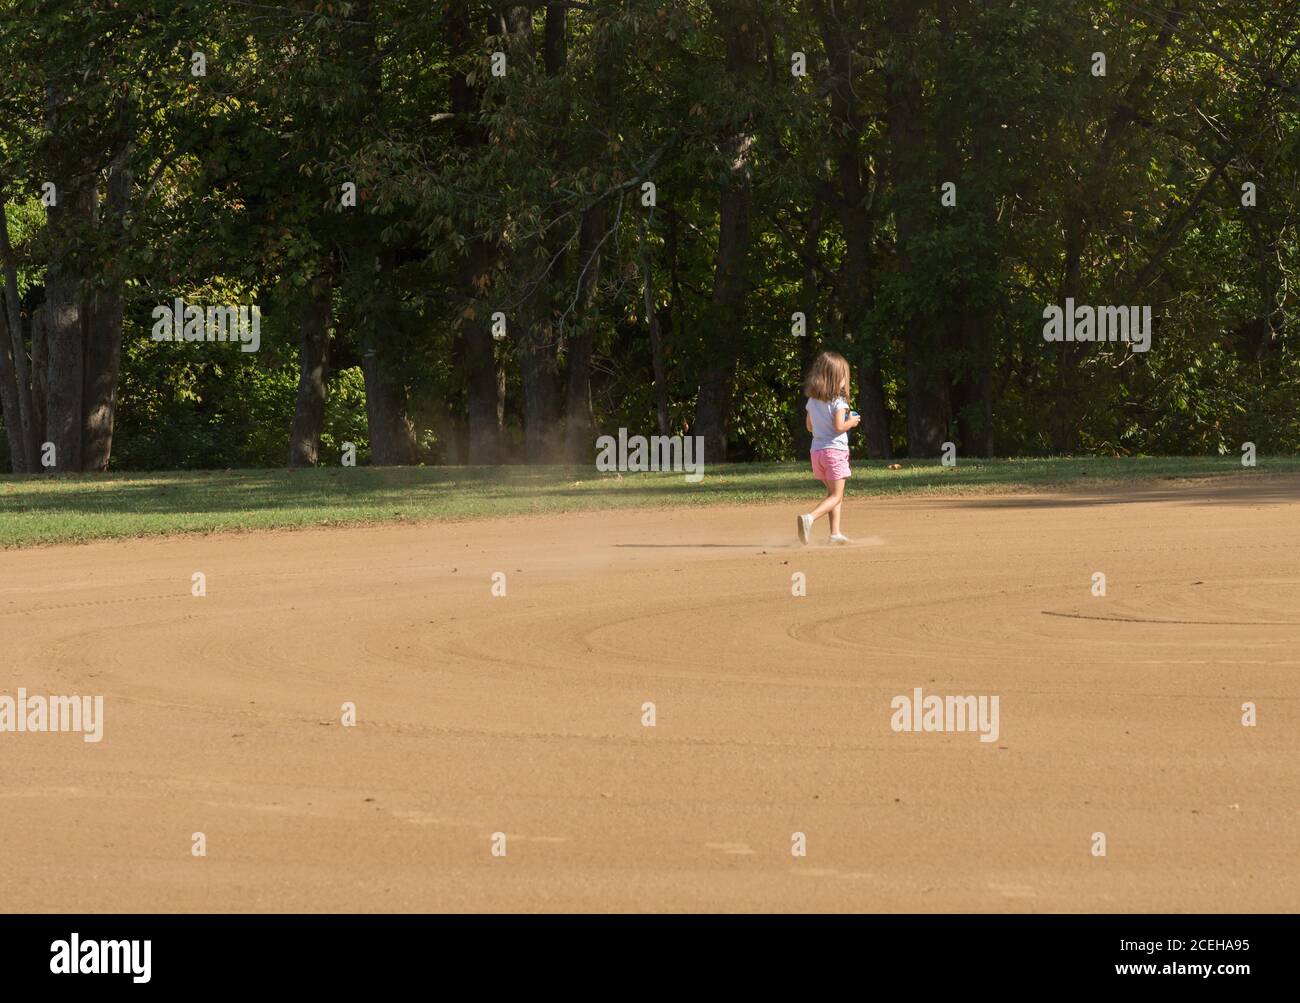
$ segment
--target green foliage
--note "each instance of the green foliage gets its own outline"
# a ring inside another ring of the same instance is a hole
[[[363,358],[385,359],[422,463],[456,463],[467,456],[472,336],[495,310],[509,315],[510,337],[491,346],[503,390],[505,458],[534,460],[523,431],[539,422],[524,364],[535,354],[558,407],[552,422],[580,427],[570,389],[589,385],[595,428],[655,431],[662,396],[671,431],[693,431],[704,374],[721,361],[730,385],[730,458],[764,460],[793,457],[801,423],[800,375],[815,349],[835,348],[876,380],[891,449],[915,451],[908,422],[926,400],[965,455],[988,409],[998,453],[1234,453],[1248,438],[1266,451],[1300,450],[1300,359],[1295,350],[1300,262],[1300,8],[1267,0],[1233,0],[1219,5],[1019,4],[630,0],[565,7],[563,52],[546,47],[557,8],[402,0],[277,5],[0,1],[0,170],[27,352],[51,261],[84,263],[89,294],[126,281],[126,323],[112,466],[117,469],[283,465],[296,401],[301,305],[322,276],[333,291],[331,373],[319,462],[335,466],[345,440],[370,457]],[[263,349],[251,358],[228,346],[155,345],[148,340],[149,309],[178,297],[264,305]],[[1157,321],[1152,350],[1044,343],[1042,310],[1069,295],[1086,304],[1150,304]],[[112,163],[130,167],[132,203],[121,227],[54,233],[36,196],[45,179],[90,175],[103,202]],[[647,278],[663,351],[656,360],[645,303]],[[587,334],[593,344],[590,371],[572,372]],[[807,341],[789,333],[794,311],[807,313]],[[207,76],[189,74],[194,51],[207,54]],[[1257,184],[1258,205],[1241,205],[1242,183]],[[943,183],[956,184],[956,207],[940,205]],[[358,206],[341,205],[343,184],[356,184]],[[1107,54],[1106,76],[1091,73],[1095,51]],[[641,204],[643,182],[655,183],[656,205]],[[793,54],[805,56],[808,76],[791,75]],[[718,291],[743,275],[735,303]],[[582,227],[598,219],[597,255]]]
[[[366,420],[364,381],[359,367],[351,367],[338,373],[331,382],[321,443],[320,458],[322,465],[337,465],[341,463],[343,443],[350,442],[357,447],[357,462],[361,465],[368,457],[368,434]]]

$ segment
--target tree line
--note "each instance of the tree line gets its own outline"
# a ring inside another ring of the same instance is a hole
[[[523,4],[413,0],[163,3],[152,0],[0,0],[0,389],[7,463],[14,472],[327,464],[351,441],[372,464],[591,462],[600,429],[702,435],[708,461],[788,458],[805,446],[799,376],[818,349],[835,348],[852,362],[861,451],[871,458],[937,456],[947,440],[966,456],[1092,452],[1228,453],[1248,439],[1267,451],[1300,448],[1296,225],[1300,211],[1300,7],[1268,0],[1101,2],[998,0],[596,0]],[[1044,312],[1069,302],[1148,309],[1151,348],[1044,339]],[[152,338],[156,309],[183,302],[261,311],[260,348]]]

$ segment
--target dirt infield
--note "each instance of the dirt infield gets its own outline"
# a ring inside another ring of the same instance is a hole
[[[1296,911],[1300,891],[1300,478],[1228,486],[1184,484],[1109,494],[847,501],[845,527],[857,546],[798,548],[790,506],[657,511],[96,544],[0,553],[0,694],[103,694],[104,738],[89,744],[76,734],[0,733],[0,908],[9,911],[283,910]],[[894,732],[890,701],[919,687],[927,694],[999,696],[999,734]],[[207,574],[207,598],[190,596],[193,572]],[[343,702],[356,703],[358,726],[340,725]],[[1106,573],[1107,596],[1090,595],[1095,571]],[[806,834],[807,856],[791,856],[794,832]],[[1257,704],[1258,726],[1241,724],[1246,701]],[[490,854],[494,832],[506,833],[506,856]],[[807,597],[792,597],[793,573],[805,574]],[[193,833],[205,834],[207,857],[191,855]],[[1093,856],[1093,833],[1105,833],[1107,856]],[[506,596],[491,594],[496,571],[505,572]],[[655,726],[642,725],[644,703],[655,703]]]

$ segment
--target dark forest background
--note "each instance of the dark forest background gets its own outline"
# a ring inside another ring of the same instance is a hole
[[[1284,0],[1077,2],[1073,0],[634,0],[509,4],[416,0],[166,3],[155,0],[0,0],[0,404],[0,462],[39,472],[42,443],[55,443],[58,471],[335,464],[346,440],[373,464],[591,461],[599,430],[703,434],[708,461],[792,458],[802,444],[801,370],[823,346],[848,356],[863,424],[854,449],[867,457],[936,456],[947,439],[964,455],[1236,452],[1247,439],[1266,452],[1300,449],[1297,221],[1300,217],[1300,5]],[[1086,304],[1151,305],[1153,348],[1045,343],[1042,310],[1069,297]],[[262,348],[150,341],[152,308],[181,296],[195,304],[259,304]],[[956,206],[940,203],[944,182],[955,184]]]

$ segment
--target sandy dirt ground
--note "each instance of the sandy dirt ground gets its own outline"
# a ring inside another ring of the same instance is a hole
[[[107,543],[0,553],[0,694],[103,694],[104,738],[94,745],[76,734],[0,733],[0,908],[9,911],[1297,911],[1300,892],[1300,479],[1277,478],[1227,486],[1182,484],[1090,494],[847,501],[845,527],[855,546],[799,548],[789,506],[618,512],[477,522]],[[894,732],[891,701],[920,687],[924,694],[999,696],[999,735]],[[207,574],[207,598],[190,596],[193,572]],[[1107,575],[1107,596],[1091,596],[1093,572]],[[358,726],[341,725],[342,704],[356,704]],[[1242,725],[1244,702],[1257,705],[1258,725]],[[792,856],[793,833],[806,835],[807,856]],[[806,597],[792,596],[793,573],[806,575]],[[492,595],[493,573],[505,572],[506,596]],[[205,834],[206,857],[192,855],[193,833]],[[505,857],[490,853],[496,832],[505,833]],[[1105,833],[1106,856],[1093,856],[1094,833]]]

